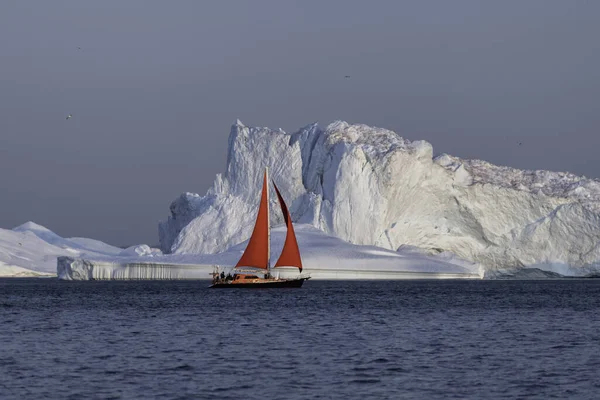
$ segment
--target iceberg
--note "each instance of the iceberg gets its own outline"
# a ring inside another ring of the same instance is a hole
[[[11,230],[0,229],[0,277],[31,276],[56,276],[57,257],[62,256],[84,257],[105,256],[115,256],[124,250],[96,240],[83,238],[73,238],[65,239],[48,229],[32,222],[28,222]]]
[[[434,156],[432,146],[424,141],[410,141],[389,130],[337,121],[322,129],[316,124],[309,125],[292,134],[267,128],[247,127],[238,120],[231,128],[225,173],[217,175],[213,185],[204,196],[185,192],[171,202],[169,218],[159,224],[160,251],[143,244],[122,249],[91,239],[62,237],[42,226],[29,222],[11,230],[0,229],[0,276],[57,276],[61,279],[209,279],[214,269],[227,270],[238,262],[254,225],[264,168],[268,167],[289,207],[294,223],[305,269],[314,279],[373,279],[597,276],[600,272],[600,181],[563,172],[527,171],[494,165],[480,160],[466,160],[446,154]],[[276,259],[284,241],[283,218],[272,192],[272,259]],[[297,274],[297,270],[281,269],[280,274]]]
[[[253,227],[262,171],[268,166],[290,208],[293,220],[355,245],[373,246],[393,251],[409,247],[428,254],[446,254],[484,266],[484,273],[498,274],[512,269],[534,268],[572,276],[584,275],[600,270],[600,181],[563,172],[529,171],[494,165],[480,160],[466,160],[446,154],[434,156],[432,145],[424,141],[410,141],[390,130],[337,121],[322,129],[316,124],[309,125],[292,134],[267,128],[249,127],[238,121],[231,127],[225,173],[217,175],[213,185],[204,196],[186,192],[171,202],[169,218],[159,224],[159,237],[162,253],[176,255],[221,253],[247,239]],[[283,222],[280,215],[274,222]]]

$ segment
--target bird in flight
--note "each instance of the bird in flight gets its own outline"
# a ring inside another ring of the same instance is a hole
[[[66,118],[66,120],[70,120],[68,119],[72,118],[72,116],[70,113]]]

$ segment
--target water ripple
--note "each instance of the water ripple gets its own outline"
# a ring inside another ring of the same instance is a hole
[[[205,282],[66,282],[36,279],[0,279],[0,398],[5,399],[79,399],[83,398],[146,399],[218,399],[394,398],[417,399],[596,398],[600,385],[596,372],[600,366],[599,333],[600,281],[547,281],[543,282],[487,281],[321,282],[309,282],[301,290],[207,291]]]

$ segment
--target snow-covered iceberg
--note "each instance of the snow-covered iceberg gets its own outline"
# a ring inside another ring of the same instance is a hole
[[[409,279],[454,278],[480,278],[479,265],[462,261],[450,255],[431,257],[409,248],[398,252],[375,247],[354,245],[324,233],[309,225],[297,225],[295,229],[299,245],[302,250],[303,272],[309,274],[314,279]],[[230,270],[238,261],[247,243],[246,241],[218,254],[176,254],[152,256],[101,256],[83,258],[79,257],[59,257],[57,269],[58,277],[65,280],[112,279],[210,279],[210,275],[216,265],[222,271]],[[272,259],[277,259],[285,238],[286,228],[281,226],[272,230]],[[281,276],[295,276],[299,271],[295,268],[280,268],[277,273]]]
[[[0,277],[31,276],[56,276],[57,257],[62,256],[82,257],[115,256],[124,250],[96,240],[83,238],[63,238],[43,226],[30,222],[28,222],[11,230],[0,229]]]
[[[491,273],[525,267],[538,268],[567,275],[582,275],[600,270],[600,181],[566,173],[543,171],[525,171],[493,165],[479,160],[465,160],[445,154],[434,157],[432,146],[426,141],[410,141],[389,130],[337,121],[322,129],[314,123],[292,134],[279,130],[247,127],[239,121],[231,128],[225,175],[218,174],[213,186],[205,196],[185,192],[171,203],[169,218],[158,226],[161,251],[175,255],[220,253],[248,238],[253,227],[263,171],[267,165],[290,207],[294,221],[310,225],[324,232],[354,244],[375,246],[393,251],[409,246],[431,254],[448,253],[484,266]],[[281,215],[274,222],[281,223]]]
[[[306,271],[315,279],[367,279],[452,278],[541,276],[578,276],[598,274],[600,270],[600,181],[565,173],[542,171],[523,171],[475,160],[465,160],[445,154],[434,157],[431,144],[423,141],[409,141],[388,130],[339,122],[332,123],[323,130],[314,123],[293,134],[266,128],[249,128],[238,121],[231,129],[225,174],[216,177],[213,187],[203,196],[186,192],[172,202],[168,219],[159,225],[161,251],[142,245],[121,249],[91,239],[75,238],[65,239],[36,224],[28,223],[11,230],[0,229],[0,276],[57,275],[62,279],[189,279],[208,278],[215,265],[227,270],[238,261],[254,225],[264,169],[267,165],[291,210]],[[273,229],[273,260],[282,245],[285,227]],[[272,226],[282,225],[283,219],[272,195]]]

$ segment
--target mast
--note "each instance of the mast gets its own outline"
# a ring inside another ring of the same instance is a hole
[[[268,233],[267,238],[267,270],[270,270],[270,263],[271,259],[270,255],[271,251],[270,249],[271,245],[271,231],[270,224],[269,195],[269,191],[268,184],[269,180],[268,173],[268,165],[265,170],[265,181],[267,184],[266,192],[267,214],[267,229]]]

